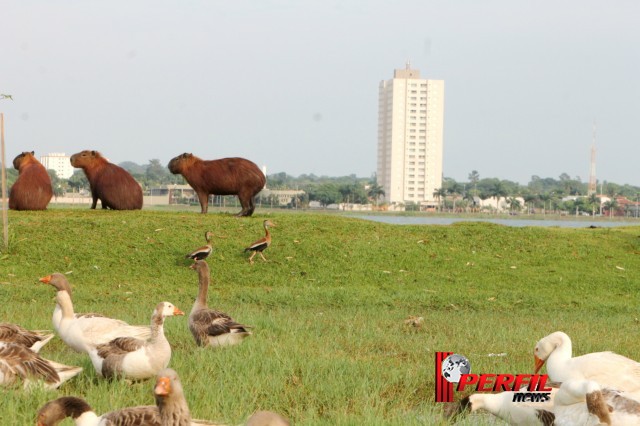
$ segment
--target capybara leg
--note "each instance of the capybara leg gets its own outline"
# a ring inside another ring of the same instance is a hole
[[[198,194],[199,201],[201,205],[201,213],[205,215],[208,211],[208,196],[209,194],[202,192],[198,192],[197,196]]]
[[[96,196],[92,196],[92,202],[91,209],[96,209],[98,197]]]

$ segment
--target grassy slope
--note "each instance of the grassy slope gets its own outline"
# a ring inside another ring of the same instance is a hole
[[[188,313],[197,290],[197,274],[189,269],[183,255],[203,243],[205,229],[213,230],[215,250],[209,259],[214,283],[208,303],[231,314],[236,320],[255,326],[255,334],[241,346],[218,351],[196,348],[183,317],[167,319],[166,331],[174,350],[171,365],[180,373],[194,417],[238,423],[257,408],[279,411],[300,424],[432,424],[438,410],[433,403],[433,351],[450,350],[468,356],[475,372],[529,373],[533,368],[532,349],[538,338],[561,328],[574,339],[574,354],[610,349],[640,359],[640,343],[637,338],[640,255],[640,229],[585,229],[511,228],[474,222],[447,226],[395,226],[321,214],[259,214],[242,220],[225,214],[155,211],[122,212],[56,209],[44,212],[10,212],[10,248],[0,255],[0,300],[4,300],[2,319],[36,329],[48,329],[54,304],[52,288],[38,283],[36,279],[53,272],[68,272],[78,312],[97,311],[134,323],[147,324],[155,303],[167,299]],[[45,357],[85,367],[83,374],[54,392],[5,392],[0,424],[31,424],[38,406],[62,394],[83,396],[100,412],[131,405],[153,404],[150,382],[129,384],[98,380],[87,356],[72,352],[57,338],[42,351]],[[249,265],[241,248],[262,235],[261,222],[266,216],[276,222],[273,245],[265,253],[270,262]],[[410,315],[422,315],[426,320],[423,329],[408,329],[402,321]],[[487,357],[491,353],[507,353],[500,357]]]

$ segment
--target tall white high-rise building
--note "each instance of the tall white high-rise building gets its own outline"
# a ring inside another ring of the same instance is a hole
[[[74,167],[70,163],[70,156],[65,155],[65,153],[50,153],[40,157],[40,161],[45,168],[46,169],[50,169],[55,170],[58,178],[67,179],[71,177],[75,171]]]
[[[421,79],[419,70],[411,69],[409,62],[405,69],[396,69],[392,80],[381,81],[379,89],[378,148],[377,180],[385,192],[385,201],[391,204],[412,202],[425,206],[435,205],[436,197],[432,194],[442,186],[444,104],[444,80]]]

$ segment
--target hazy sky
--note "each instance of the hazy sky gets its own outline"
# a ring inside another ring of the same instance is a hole
[[[0,111],[4,112],[8,162],[21,151],[73,153],[85,149],[97,149],[116,163],[128,160],[143,164],[154,158],[164,163],[186,150],[206,159],[234,156],[247,157],[272,173],[370,176],[376,169],[377,141],[377,98],[379,81],[392,78],[394,68],[403,68],[407,60],[427,78],[445,80],[444,175],[463,182],[474,168],[483,177],[496,177],[527,183],[532,175],[557,178],[563,172],[588,182],[593,123],[597,123],[597,178],[640,186],[640,1],[552,1],[308,0],[58,1],[2,0],[0,26],[0,93],[13,95],[13,101],[0,100]]]

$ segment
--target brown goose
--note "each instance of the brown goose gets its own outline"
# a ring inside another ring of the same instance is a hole
[[[271,235],[268,227],[276,227],[276,225],[269,220],[266,220],[262,223],[265,230],[265,236],[262,238],[256,241],[249,246],[244,249],[245,252],[250,251],[254,251],[249,258],[249,262],[253,265],[253,258],[258,252],[265,262],[266,260],[262,252],[269,247],[271,243]]]
[[[93,410],[89,404],[83,399],[76,397],[67,397],[59,398],[48,402],[40,408],[37,415],[36,426],[56,426],[63,420],[68,417],[72,418],[76,426],[102,426],[107,425],[130,426],[162,426],[159,410],[156,405],[130,407],[112,411],[99,416]],[[189,426],[215,425],[214,423],[198,420],[193,420]]]
[[[205,237],[207,244],[201,247],[186,255],[185,254],[185,258],[189,258],[195,261],[204,259],[208,257],[211,253],[213,249],[211,241],[213,234],[210,230],[205,233]]]
[[[171,357],[171,347],[164,334],[164,321],[167,316],[184,315],[182,311],[169,302],[160,302],[154,310],[151,319],[151,336],[148,340],[144,340],[131,337],[119,337],[105,344],[101,344],[89,351],[89,355],[95,369],[98,374],[108,378],[118,376],[123,376],[133,379],[144,379],[154,376],[161,370],[167,367]]]
[[[31,331],[24,328],[19,325],[10,323],[0,323],[0,342],[12,343],[19,344],[28,348],[37,353],[39,352],[41,348],[53,338],[55,334],[46,334],[40,331]]]
[[[96,346],[110,341],[117,337],[126,336],[141,338],[147,338],[151,333],[149,326],[132,326],[123,321],[92,313],[88,314],[75,314],[71,296],[71,287],[65,276],[60,273],[55,273],[39,279],[39,281],[53,286],[56,290],[56,306],[54,310],[52,320],[54,328],[64,342],[77,352],[87,352]]]
[[[28,387],[35,382],[43,382],[46,389],[54,389],[60,386],[64,382],[77,375],[82,371],[81,367],[68,366],[49,360],[45,359],[25,346],[13,343],[0,342],[0,385],[5,386],[14,384],[17,380],[23,380],[24,387]]]
[[[258,411],[251,416],[247,421],[246,426],[289,426],[290,424],[289,420],[278,414],[270,411]]]
[[[160,415],[162,426],[190,426],[191,422],[191,417],[188,405],[185,399],[182,386],[177,373],[173,369],[167,368],[158,373],[154,393],[156,402]]]
[[[248,326],[237,323],[226,313],[208,308],[207,301],[208,290],[210,282],[210,271],[207,262],[203,260],[199,260],[189,267],[198,272],[199,280],[199,290],[189,317],[189,328],[196,342],[200,346],[210,346],[214,347],[234,345],[240,343],[246,337],[252,333],[248,331]]]

